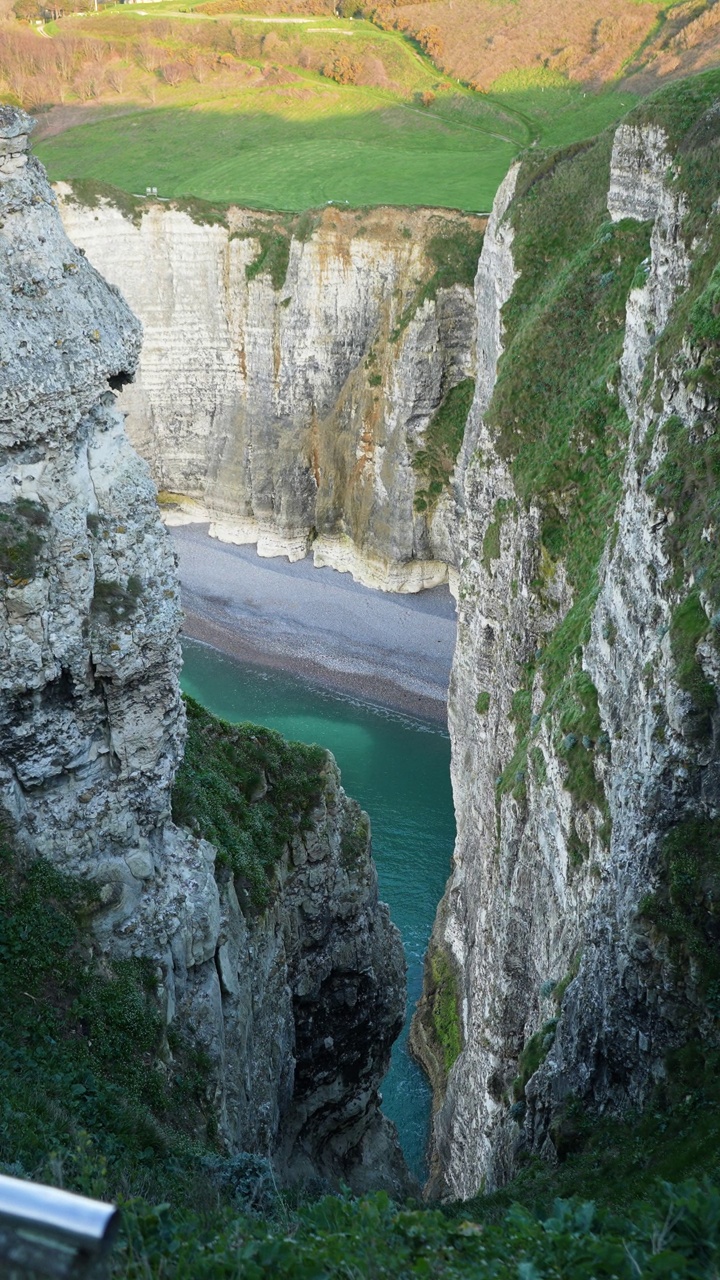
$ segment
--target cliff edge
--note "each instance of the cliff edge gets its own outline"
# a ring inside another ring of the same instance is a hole
[[[458,833],[453,870],[436,922],[413,1042],[435,1085],[431,1194],[464,1198],[507,1181],[531,1152],[553,1161],[570,1148],[576,1108],[599,1112],[642,1106],[665,1073],[666,1053],[692,1039],[716,1045],[718,842],[718,652],[717,416],[718,74],[714,73],[675,86],[637,109],[615,130],[561,153],[531,153],[511,170],[497,196],[476,279],[478,322],[477,390],[463,447],[457,493],[462,516],[458,641],[449,702]]]
[[[0,110],[0,570],[0,809],[16,848],[27,861],[41,857],[94,888],[94,935],[107,956],[148,958],[166,1022],[204,1053],[208,1092],[223,1149],[269,1155],[285,1181],[312,1176],[401,1191],[409,1184],[393,1129],[379,1111],[378,1087],[404,1016],[404,963],[399,936],[378,898],[368,821],[342,791],[334,761],[322,752],[304,824],[295,823],[272,867],[268,899],[254,905],[231,866],[219,862],[212,844],[171,821],[171,790],[186,739],[186,715],[178,684],[180,600],[172,549],[158,514],[155,485],[128,439],[115,397],[134,377],[141,345],[141,328],[116,289],[104,281],[66,237],[43,168],[27,151],[32,121],[21,112],[4,106]],[[246,804],[271,803],[277,782],[270,771]],[[171,1038],[165,1053],[172,1073]]]

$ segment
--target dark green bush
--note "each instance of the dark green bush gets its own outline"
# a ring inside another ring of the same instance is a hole
[[[246,267],[246,278],[250,281],[264,274],[269,274],[274,291],[281,289],[285,281],[289,262],[291,240],[289,235],[284,229],[272,227],[268,228],[260,227],[252,233],[259,243],[258,255]]]
[[[396,341],[426,300],[435,300],[440,289],[449,288],[456,284],[473,287],[484,236],[484,231],[470,231],[468,227],[457,228],[447,225],[428,240],[427,255],[434,269],[432,275],[419,290],[403,313],[392,336]]]
[[[711,1185],[690,1182],[679,1187],[659,1186],[652,1209],[638,1209],[631,1219],[608,1213],[581,1201],[556,1201],[550,1216],[537,1217],[516,1205],[498,1222],[479,1225],[463,1212],[453,1219],[438,1209],[398,1208],[382,1192],[358,1201],[349,1197],[329,1196],[295,1213],[291,1229],[280,1222],[272,1225],[245,1219],[214,1233],[211,1250],[206,1246],[207,1234],[197,1216],[187,1212],[179,1218],[144,1206],[129,1206],[127,1262],[120,1274],[132,1280],[169,1274],[182,1280],[262,1280],[270,1274],[280,1280],[404,1280],[412,1277],[473,1278],[477,1280],[529,1280],[537,1276],[567,1280],[708,1279],[715,1274],[720,1253],[720,1193]]]
[[[470,231],[467,226],[455,229],[448,227],[432,236],[428,244],[428,255],[435,267],[435,273],[429,287],[433,291],[430,296],[435,296],[439,288],[448,288],[455,284],[463,285],[469,288],[473,287],[484,236],[484,231]]]
[[[660,878],[657,890],[642,901],[641,913],[667,941],[676,965],[684,967],[692,963],[702,988],[716,1015],[720,1015],[720,821],[694,818],[673,827],[663,842],[660,860]]]
[[[709,620],[702,606],[697,592],[693,592],[674,610],[670,631],[671,645],[676,664],[676,676],[679,686],[691,696],[696,712],[710,712],[718,704],[714,685],[708,681],[696,656],[697,645],[709,629]]]
[[[124,621],[131,617],[134,613],[143,590],[142,582],[138,576],[132,574],[128,579],[126,586],[115,580],[96,578],[91,611],[96,615],[104,615],[112,624]]]
[[[416,490],[415,509],[421,511],[434,506],[439,495],[448,483],[463,441],[467,419],[474,395],[475,380],[468,378],[455,385],[447,394],[428,425],[423,447],[417,450],[412,459],[412,465],[427,487]]]
[[[39,559],[45,540],[42,532],[49,522],[48,514],[42,504],[22,498],[10,503],[0,504],[0,572],[8,585],[29,581],[36,575]]]
[[[551,1019],[529,1038],[522,1050],[518,1062],[518,1074],[513,1083],[513,1095],[518,1102],[524,1097],[525,1087],[530,1079],[543,1063],[554,1041],[557,1019]]]

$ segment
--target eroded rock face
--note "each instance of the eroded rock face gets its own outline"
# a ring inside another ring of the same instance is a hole
[[[664,1055],[690,1035],[717,1035],[695,966],[674,961],[667,940],[650,925],[643,902],[662,884],[662,846],[668,830],[690,818],[713,821],[719,812],[716,757],[717,701],[710,693],[700,710],[679,672],[672,632],[679,605],[695,591],[706,630],[713,610],[698,580],[668,548],[675,512],[663,509],[662,488],[647,482],[668,454],[668,429],[687,433],[687,457],[712,436],[715,408],[687,371],[699,362],[688,345],[669,362],[659,341],[689,281],[691,255],[707,251],[702,232],[689,248],[683,222],[688,206],[665,132],[653,124],[624,124],[617,130],[606,182],[608,219],[620,227],[626,219],[651,224],[650,249],[626,298],[624,344],[613,386],[630,424],[618,504],[601,561],[581,648],[568,647],[566,663],[597,697],[598,731],[580,742],[562,721],[573,696],[566,684],[548,701],[541,658],[550,638],[576,602],[563,559],[552,561],[543,546],[543,510],[517,493],[511,463],[488,414],[504,339],[501,309],[515,286],[513,198],[517,169],[501,187],[486,236],[476,284],[479,335],[477,389],[462,456],[458,641],[449,704],[458,835],[453,870],[436,922],[432,946],[450,966],[445,998],[455,997],[463,1048],[448,1072],[432,1035],[435,984],[431,973],[413,1039],[416,1052],[431,1066],[436,1090],[430,1194],[464,1198],[507,1181],[528,1149],[553,1160],[563,1140],[563,1115],[571,1098],[601,1110],[642,1104],[664,1071]],[[693,647],[700,682],[716,685],[718,661],[714,643],[696,636]],[[570,776],[570,752],[586,750],[593,766],[584,794]],[[710,525],[700,535],[710,550],[716,533]],[[535,1034],[534,1057],[522,1054]],[[609,220],[597,235],[612,237]]]
[[[257,542],[259,554],[301,558],[312,548],[316,563],[350,571],[358,580],[382,589],[414,591],[445,581],[456,554],[435,501],[418,511],[414,499],[428,482],[411,464],[447,391],[474,371],[474,314],[471,289],[462,283],[431,290],[423,302],[423,288],[434,277],[433,243],[452,237],[478,237],[485,220],[438,210],[323,211],[306,234],[292,234],[286,270],[255,272],[254,264],[276,232],[269,216],[230,209],[226,226],[195,221],[187,212],[158,204],[138,210],[135,220],[103,199],[90,209],[62,183],[60,208],[68,235],[105,277],[118,285],[145,328],[137,380],[121,394],[130,436],[171,505],[165,507],[168,521],[210,521],[212,534],[230,542]]]
[[[334,763],[328,756],[324,791],[309,831],[285,852],[270,908],[245,919],[228,874],[215,871],[215,849],[170,822],[170,790],[185,738],[185,716],[178,685],[180,601],[172,547],[158,514],[154,482],[128,440],[114,390],[134,375],[140,350],[141,328],[117,290],[105,282],[63,232],[55,199],[39,163],[27,153],[30,118],[10,108],[0,108],[0,318],[0,806],[21,848],[97,885],[96,936],[111,955],[149,955],[155,962],[166,1017],[205,1048],[211,1065],[207,1084],[227,1148],[270,1154],[285,1179],[314,1174],[359,1186],[406,1187],[406,1175],[393,1130],[379,1112],[377,1089],[404,1014],[404,964],[399,936],[380,903],[368,836],[348,854],[347,830],[358,828],[359,810],[343,793]]]
[[[259,916],[243,916],[230,875],[219,871],[219,912],[212,953],[191,965],[180,956],[174,968],[184,976],[176,995],[179,1024],[188,1026],[211,1058],[221,1124],[234,1149],[272,1153],[280,1177],[287,1182],[306,1182],[316,1178],[347,1182],[359,1192],[383,1185],[397,1196],[411,1187],[393,1127],[380,1112],[378,1084],[388,1069],[392,1045],[404,1024],[405,966],[400,938],[384,904],[378,903],[377,878],[370,852],[369,825],[356,803],[344,795],[332,757],[328,757],[323,795],[308,833],[295,839],[277,871],[277,890],[269,907]],[[357,830],[365,833],[358,847]]]

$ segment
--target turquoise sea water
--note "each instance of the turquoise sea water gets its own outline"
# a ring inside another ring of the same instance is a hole
[[[449,872],[455,832],[449,773],[450,743],[442,728],[321,690],[298,678],[238,662],[202,645],[185,640],[182,688],[214,713],[232,722],[251,721],[276,729],[291,739],[319,743],[332,751],[340,766],[344,788],[370,813],[382,897],[389,903],[392,917],[402,932],[408,965],[408,1016],[421,992],[423,957],[437,906]],[[393,1052],[392,1067],[382,1086],[384,1112],[397,1124],[406,1159],[417,1176],[425,1176],[424,1161],[430,1114],[430,1091],[423,1074],[407,1053],[407,1025]]]

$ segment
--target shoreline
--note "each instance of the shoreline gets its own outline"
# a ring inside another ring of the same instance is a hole
[[[254,546],[227,544],[209,536],[206,525],[176,526],[170,530],[177,555],[184,616],[183,635],[242,662],[295,675],[323,689],[439,725],[447,726],[447,694],[456,634],[455,606],[447,588],[435,588],[413,595],[399,595],[362,587],[348,575],[326,567],[315,567],[311,559],[290,563],[284,559],[259,557]]]
[[[185,605],[181,640],[187,638],[214,649],[226,656],[262,669],[271,669],[304,679],[326,691],[355,698],[367,704],[415,718],[430,721],[447,729],[447,700],[417,694],[379,676],[368,676],[347,671],[337,671],[306,658],[274,653],[259,648],[232,627],[202,616]]]

